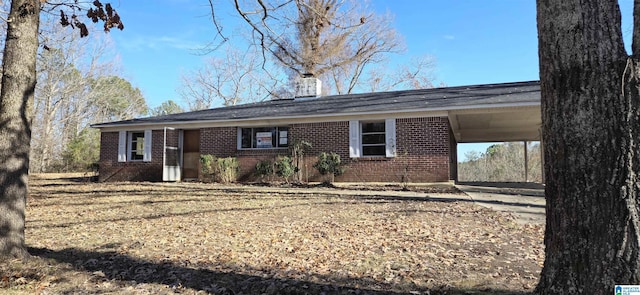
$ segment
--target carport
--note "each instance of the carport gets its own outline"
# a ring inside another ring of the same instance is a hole
[[[519,141],[524,142],[525,150],[525,179],[527,179],[526,171],[528,170],[527,141],[539,141],[542,149],[540,95],[539,84],[534,87],[511,93],[494,96],[489,99],[482,97],[478,97],[478,104],[464,108],[449,110],[448,117],[456,143],[506,142],[512,142]],[[457,160],[456,158],[455,178],[457,181]]]

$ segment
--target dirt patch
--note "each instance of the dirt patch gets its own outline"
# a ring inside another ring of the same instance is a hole
[[[187,183],[91,183],[48,176],[32,178],[27,213],[27,242],[35,258],[27,262],[5,261],[0,263],[0,290],[18,294],[120,293],[147,294],[323,294],[523,294],[529,292],[536,284],[543,260],[542,226],[517,224],[512,216],[477,206],[472,203],[430,198],[378,198],[373,191],[371,196],[310,193],[300,191],[261,193],[232,190],[211,184]]]

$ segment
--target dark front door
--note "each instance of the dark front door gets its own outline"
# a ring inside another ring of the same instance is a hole
[[[184,130],[183,143],[183,179],[197,179],[199,175],[200,142],[200,130]]]

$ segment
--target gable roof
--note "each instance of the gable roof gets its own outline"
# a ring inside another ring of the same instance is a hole
[[[189,112],[168,115],[94,124],[95,128],[134,126],[139,125],[160,125],[201,122],[231,121],[253,119],[293,118],[300,118],[355,115],[361,114],[410,112],[421,111],[447,111],[473,109],[533,106],[540,106],[540,87],[538,81],[521,82],[477,85],[411,90],[340,95],[334,95],[308,99],[293,99],[275,100]]]

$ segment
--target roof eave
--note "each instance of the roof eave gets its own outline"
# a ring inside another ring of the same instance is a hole
[[[108,128],[131,127],[155,127],[192,125],[196,124],[203,125],[227,125],[231,122],[241,125],[247,125],[253,122],[269,120],[267,121],[289,121],[303,118],[307,121],[315,119],[318,121],[330,121],[331,118],[337,118],[369,116],[375,116],[392,114],[395,117],[408,117],[408,115],[419,115],[432,117],[441,116],[446,117],[450,111],[471,111],[525,107],[532,107],[541,106],[539,101],[530,101],[526,102],[509,103],[453,106],[434,108],[392,110],[365,112],[339,113],[323,114],[310,114],[291,116],[269,117],[260,117],[236,119],[206,120],[165,121],[155,122],[151,121],[129,122],[116,122],[92,124],[91,127],[101,129]]]

